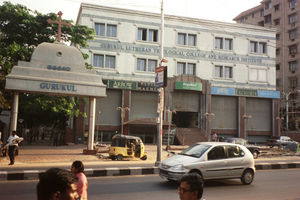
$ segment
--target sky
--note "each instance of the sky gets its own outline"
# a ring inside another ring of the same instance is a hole
[[[166,14],[189,17],[203,19],[227,22],[233,22],[232,19],[242,12],[248,9],[259,5],[262,0],[163,0],[164,4],[164,13]],[[104,6],[116,7],[137,10],[159,13],[161,12],[161,0],[10,0],[11,3],[24,5],[32,10],[36,10],[42,14],[46,14],[52,12],[57,13],[61,10],[63,13],[63,19],[76,21],[81,1],[82,2]],[[0,0],[0,5],[2,5],[6,0]]]

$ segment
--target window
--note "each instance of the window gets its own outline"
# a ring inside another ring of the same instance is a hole
[[[281,80],[278,78],[276,78],[276,86],[281,86]]]
[[[290,78],[289,79],[289,87],[292,88],[296,88],[297,86],[297,77],[292,77]]]
[[[297,52],[297,44],[289,46],[289,54],[293,56],[295,56],[295,55]]]
[[[276,70],[280,70],[280,64],[276,64]]]
[[[266,54],[267,53],[266,44],[267,43],[262,42],[250,41],[250,51],[251,53],[255,53]]]
[[[274,10],[277,11],[281,10],[280,9],[280,4],[278,4],[274,6]]]
[[[280,19],[275,19],[274,21],[274,25],[279,25],[280,23]]]
[[[105,67],[108,68],[115,68],[115,56],[106,56],[105,59],[106,57],[105,62]]]
[[[218,49],[232,50],[233,48],[233,40],[229,38],[216,37],[215,40],[215,48]]]
[[[154,42],[158,42],[158,30],[152,29],[142,28],[138,28],[138,40],[145,41]]]
[[[215,66],[215,70],[214,75],[215,77],[219,78],[223,77],[223,66]]]
[[[297,68],[297,61],[293,61],[289,62],[289,70],[291,73],[295,73],[295,72]]]
[[[146,59],[137,59],[137,71],[146,71]]]
[[[269,1],[265,3],[265,8],[266,10],[271,8],[271,1]]]
[[[293,14],[292,14],[288,16],[289,18],[289,24],[294,25],[297,21],[297,14],[295,13]]]
[[[225,66],[217,65],[214,68],[214,76],[215,78],[219,78],[232,79],[233,77],[233,68],[229,66]]]
[[[181,74],[196,75],[196,64],[194,63],[190,63],[178,62],[177,65],[177,73],[180,75]]]
[[[267,70],[263,69],[259,69],[251,68],[253,69],[249,69],[249,79],[250,81],[261,82],[266,82],[267,80]]]
[[[272,20],[271,14],[267,15],[264,17],[265,21],[265,24],[271,24]]]
[[[114,69],[115,67],[115,58],[116,60],[115,56],[105,55],[98,54],[94,54],[93,59],[93,66],[103,68],[109,68]]]
[[[116,25],[100,23],[95,23],[95,27],[96,35],[99,36],[113,37],[117,37],[117,27]]]
[[[264,16],[264,12],[263,8],[260,12],[260,16],[263,17]]]
[[[289,0],[289,8],[294,9],[295,8],[297,4],[297,0]]]
[[[278,48],[276,48],[276,54],[277,56],[280,55],[280,49]]]
[[[276,34],[276,40],[280,40],[280,34]]]
[[[177,44],[181,45],[196,46],[196,35],[194,34],[178,33],[177,40]]]
[[[244,156],[244,152],[237,146],[227,146],[228,156],[229,158],[233,158],[240,157]]]
[[[156,71],[155,70],[155,67],[157,67],[157,60],[150,59],[146,59],[138,58],[137,61],[137,71],[152,72]]]
[[[225,67],[224,74],[224,78],[229,79],[233,78],[232,77],[232,67],[225,66],[224,69]]]
[[[224,159],[226,158],[225,150],[223,146],[218,146],[214,147],[209,153],[208,151],[208,160]]]
[[[289,38],[290,40],[294,40],[297,36],[297,29],[292,29],[294,30],[290,30],[289,33]]]

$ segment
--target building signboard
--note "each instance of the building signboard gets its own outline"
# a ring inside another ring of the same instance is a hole
[[[136,88],[136,82],[123,81],[113,80],[109,80],[108,83],[108,88],[120,89],[124,89],[135,90]]]
[[[280,92],[278,91],[270,91],[262,90],[258,90],[258,97],[271,98],[275,98],[279,99],[280,97]]]
[[[234,88],[230,88],[216,87],[212,87],[211,90],[211,94],[220,95],[229,95],[234,96],[235,94],[235,90]]]
[[[104,80],[103,82],[107,84],[107,88],[118,89],[138,90],[141,91],[157,91],[157,88],[155,87],[155,83],[147,82],[132,82],[128,81],[110,80]]]
[[[175,89],[184,90],[189,90],[202,91],[202,83],[186,82],[176,82],[175,85]]]
[[[156,73],[155,80],[155,85],[157,88],[165,86],[164,85],[164,66],[159,66],[161,67],[156,67],[155,70],[155,75]]]
[[[280,98],[280,92],[278,91],[260,90],[243,89],[239,88],[234,88],[216,87],[211,87],[211,94],[216,95],[221,95],[240,96],[248,96],[252,97],[269,98]]]
[[[247,89],[236,88],[235,91],[236,95],[239,96],[248,96],[257,97],[257,90]]]

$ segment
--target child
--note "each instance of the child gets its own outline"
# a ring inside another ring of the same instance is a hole
[[[78,177],[77,186],[77,192],[80,197],[80,200],[87,200],[87,192],[88,184],[87,179],[84,173],[84,166],[82,162],[80,161],[74,161],[71,167],[71,172],[76,175],[77,179]]]

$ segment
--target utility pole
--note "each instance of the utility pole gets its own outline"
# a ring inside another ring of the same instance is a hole
[[[121,135],[125,134],[123,132],[123,127],[125,115],[125,111],[129,111],[131,109],[127,107],[116,107],[118,108],[116,109],[121,111]]]
[[[163,86],[159,88],[159,98],[158,109],[157,109],[159,114],[158,115],[157,138],[157,157],[156,161],[155,166],[158,166],[159,165],[161,161],[162,147],[162,142],[163,124],[164,98],[164,86]],[[164,49],[163,45],[164,41],[164,17],[163,0],[161,0],[161,34],[160,53],[160,60],[161,58],[160,65],[160,69],[161,67],[163,62],[167,62],[166,61],[164,58]]]

